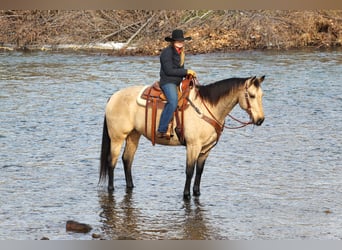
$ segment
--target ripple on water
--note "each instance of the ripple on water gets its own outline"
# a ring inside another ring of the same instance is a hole
[[[66,233],[65,228],[66,221],[73,220],[93,226],[93,232],[107,239],[341,239],[341,187],[342,171],[340,167],[341,137],[341,99],[337,93],[341,93],[340,75],[341,51],[319,52],[267,52],[238,52],[204,55],[189,55],[186,62],[198,73],[200,82],[204,84],[233,76],[267,75],[263,87],[266,119],[262,127],[249,127],[238,130],[225,130],[219,142],[211,152],[207,160],[202,179],[201,196],[184,202],[182,195],[185,179],[185,147],[152,146],[150,142],[142,137],[133,166],[133,178],[135,186],[132,192],[127,192],[122,162],[118,162],[115,172],[115,191],[109,195],[104,185],[98,185],[98,172],[104,108],[108,98],[114,91],[127,86],[153,83],[159,76],[159,57],[117,57],[94,55],[51,53],[39,53],[23,54],[17,52],[0,57],[0,121],[0,205],[0,239],[40,239],[44,236],[53,239],[91,239],[91,234]],[[247,116],[237,108],[232,113],[242,119]],[[128,74],[132,68],[136,69],[134,74]]]

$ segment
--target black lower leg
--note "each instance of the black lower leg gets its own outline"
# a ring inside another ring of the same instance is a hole
[[[200,196],[200,183],[201,177],[200,175],[196,175],[195,182],[193,188],[193,195],[196,196]]]
[[[186,179],[183,195],[184,199],[189,199],[190,197],[190,190],[191,182],[193,175],[194,170],[194,166],[187,168],[186,175]]]
[[[110,167],[108,170],[108,191],[113,191],[114,189],[114,168]]]
[[[126,166],[127,162],[124,161],[124,169],[125,173],[126,185],[127,188],[132,189],[134,187],[132,177],[131,168],[130,166]]]
[[[188,175],[186,178],[186,181],[183,194],[183,198],[186,199],[190,199],[190,192],[191,178],[188,178]]]
[[[201,178],[203,171],[205,163],[205,160],[207,156],[206,155],[198,159],[196,167],[196,175],[194,184],[193,189],[193,195],[196,196],[200,196],[200,186]]]

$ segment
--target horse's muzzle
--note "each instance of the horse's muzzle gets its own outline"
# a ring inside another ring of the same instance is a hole
[[[255,125],[259,126],[263,124],[261,123],[263,123],[265,118],[259,118],[255,123]]]

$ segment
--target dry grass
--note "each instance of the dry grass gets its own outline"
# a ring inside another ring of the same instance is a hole
[[[4,11],[0,12],[0,43],[13,45],[17,48],[64,44],[85,44],[110,41],[121,42],[128,42],[136,45],[137,49],[133,51],[121,50],[120,54],[157,54],[165,45],[164,37],[169,35],[174,28],[182,28],[194,39],[186,46],[189,53],[202,53],[220,51],[250,49],[284,49],[309,47],[338,47],[342,45],[342,11],[338,10],[304,11],[287,11],[265,10],[254,11],[238,10],[193,10],[169,11],[117,10],[61,11],[57,10],[37,11]]]

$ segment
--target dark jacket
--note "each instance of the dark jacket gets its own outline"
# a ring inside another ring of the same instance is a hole
[[[180,55],[179,55],[174,47],[170,45],[170,46],[166,47],[161,53],[160,58],[160,85],[162,85],[166,83],[174,83],[177,85],[179,85],[188,72],[185,68],[184,70],[184,65],[180,66]]]

